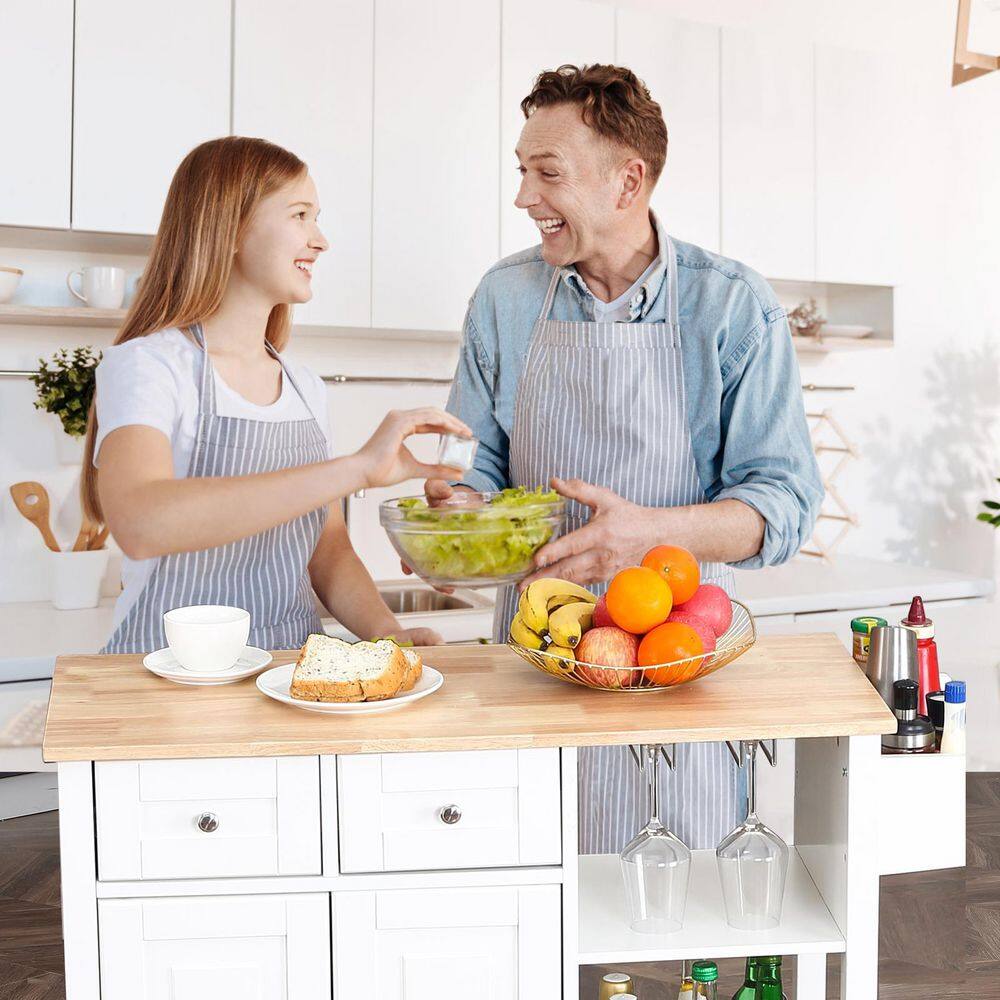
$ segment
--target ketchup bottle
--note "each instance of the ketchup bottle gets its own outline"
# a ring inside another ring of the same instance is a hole
[[[937,647],[934,638],[934,628],[933,621],[927,618],[921,596],[916,596],[912,599],[908,615],[901,621],[901,625],[913,631],[917,638],[918,681],[919,687],[918,714],[927,715],[926,695],[930,692],[940,690],[940,682]]]

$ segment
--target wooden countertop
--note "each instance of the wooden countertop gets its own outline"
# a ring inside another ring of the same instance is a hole
[[[326,716],[274,702],[258,692],[253,679],[218,687],[181,687],[145,671],[138,656],[70,656],[57,660],[43,746],[46,761],[262,756],[687,742],[748,738],[791,738],[894,732],[895,719],[834,635],[764,636],[741,658],[701,681],[650,694],[604,693],[557,681],[532,668],[504,646],[437,646],[420,651],[446,678],[440,691],[399,711],[355,717]],[[275,665],[293,661],[295,652],[275,653]]]

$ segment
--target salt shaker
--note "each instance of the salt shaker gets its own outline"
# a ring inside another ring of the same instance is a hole
[[[473,462],[478,444],[477,437],[464,437],[451,433],[441,434],[437,457],[437,464],[466,471],[472,468]]]

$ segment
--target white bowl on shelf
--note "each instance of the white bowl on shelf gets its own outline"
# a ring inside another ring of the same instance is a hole
[[[21,269],[8,266],[0,266],[0,304],[9,302],[15,292],[23,273]]]
[[[827,324],[822,327],[821,332],[822,337],[828,337],[858,339],[870,336],[874,331],[873,327],[862,325],[840,324]]]

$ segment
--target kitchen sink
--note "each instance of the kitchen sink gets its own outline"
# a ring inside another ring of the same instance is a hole
[[[446,594],[427,588],[414,588],[392,587],[384,589],[380,587],[379,592],[383,599],[394,614],[417,613],[463,610],[476,607],[471,601],[464,597]]]

